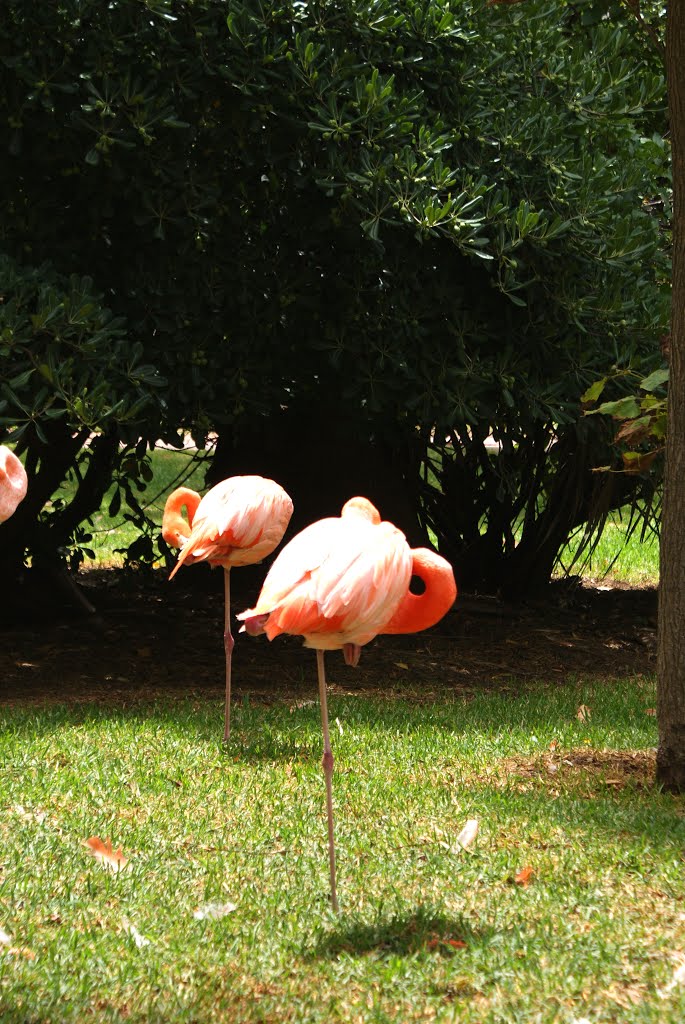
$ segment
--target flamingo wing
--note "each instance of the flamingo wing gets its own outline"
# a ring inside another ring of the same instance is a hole
[[[256,607],[238,616],[242,619],[268,614],[265,629],[270,639],[283,632],[307,636],[311,634],[335,634],[336,640],[349,637],[352,642],[367,642],[393,614],[408,587],[411,574],[411,554],[403,534],[389,523],[373,524],[358,518],[330,518],[312,524],[290,542],[279,555],[266,579]]]
[[[284,490],[273,481],[257,476],[231,477],[216,485],[202,499],[195,514],[190,535],[183,547],[175,570],[185,561],[207,560],[211,563],[226,566],[247,564],[259,561],[275,549],[282,538],[293,510],[292,501]]]

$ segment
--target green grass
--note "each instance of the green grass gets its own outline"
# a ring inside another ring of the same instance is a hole
[[[627,509],[612,513],[588,564],[581,563],[583,576],[594,581],[618,582],[637,587],[657,585],[659,573],[659,537],[652,531],[647,531],[642,539],[639,526],[629,534],[629,516]],[[561,557],[562,565],[570,565],[579,545],[579,539],[572,539]]]
[[[197,698],[123,708],[91,705],[0,709],[0,927],[10,934],[12,952],[0,949],[0,1020],[5,1024],[88,1021],[329,1024],[422,1021],[497,1022],[681,1022],[685,1013],[685,986],[675,986],[663,1000],[657,993],[672,980],[684,943],[683,802],[652,789],[645,764],[656,741],[653,683],[642,678],[609,685],[536,685],[519,692],[487,692],[434,705],[331,696],[341,916],[328,909],[324,798],[317,705],[236,706],[232,742],[221,747],[221,702]],[[110,837],[131,859],[125,870],[112,876],[81,845],[91,835]],[[219,920],[196,920],[192,911],[210,901],[232,901],[237,909]],[[478,841],[469,852],[455,848],[455,838],[469,817],[480,820]],[[140,949],[125,927],[127,920],[149,941]],[[534,871],[526,888],[513,881],[524,866]],[[576,718],[581,703],[592,709],[586,724]]]

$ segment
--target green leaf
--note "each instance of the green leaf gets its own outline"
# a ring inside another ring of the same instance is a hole
[[[654,371],[647,377],[640,382],[640,388],[646,391],[652,391],[664,384],[669,380],[669,368],[663,368]]]
[[[597,401],[604,389],[609,378],[605,377],[594,382],[581,396],[580,400],[582,404],[591,403]]]
[[[624,419],[636,417],[640,415],[641,409],[637,399],[632,396],[628,396],[618,400],[609,402],[602,403],[596,411],[601,414],[610,415],[618,419]]]

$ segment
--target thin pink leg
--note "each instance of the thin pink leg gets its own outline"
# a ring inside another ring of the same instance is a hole
[[[224,741],[228,741],[230,734],[230,711],[231,689],[231,665],[234,642],[230,629],[230,568],[224,568],[224,577],[225,614],[224,625],[225,672],[226,687],[224,731]]]
[[[336,880],[335,849],[332,791],[332,780],[334,760],[330,743],[327,704],[327,693],[324,666],[324,650],[317,650],[317,664],[321,713],[324,745],[324,750],[322,762],[325,778],[327,807],[331,900],[333,910],[338,914],[339,906],[337,897]]]

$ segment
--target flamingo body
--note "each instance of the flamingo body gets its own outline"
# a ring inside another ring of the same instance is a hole
[[[270,640],[283,633],[304,636],[305,645],[316,649],[324,749],[323,764],[326,788],[331,896],[333,910],[338,911],[332,793],[333,756],[330,743],[324,663],[324,650],[343,648],[347,664],[357,665],[361,647],[380,633],[408,633],[427,628],[441,619],[456,599],[456,587],[451,565],[429,549],[410,549],[404,534],[388,522],[382,522],[376,508],[365,498],[353,498],[344,505],[340,518],[326,518],[307,527],[283,548],[269,571],[255,607],[238,615],[246,631],[254,635],[265,632]],[[412,575],[418,575],[426,585],[422,595],[412,594],[409,588]]]
[[[283,488],[272,480],[256,476],[235,476],[227,479],[212,487],[201,500],[194,502],[192,496],[199,497],[188,488],[181,488],[171,494],[167,502],[170,511],[178,505],[179,495],[189,512],[189,523],[184,535],[177,517],[172,517],[166,528],[171,542],[182,548],[171,578],[182,564],[203,561],[226,568],[257,563],[270,554],[280,543],[293,511],[292,501]]]
[[[165,505],[161,535],[169,545],[181,548],[178,560],[169,578],[174,576],[182,564],[206,560],[211,566],[223,566],[225,606],[224,635],[226,689],[224,739],[229,739],[230,726],[231,662],[234,643],[230,628],[230,568],[259,562],[271,553],[281,541],[293,511],[292,500],[282,487],[272,480],[257,476],[237,476],[226,479],[210,489],[203,498],[190,488],[180,487],[170,494]],[[181,514],[185,506],[187,521]]]
[[[18,457],[7,447],[3,445],[0,449],[0,523],[5,521],[11,517],[26,494],[27,488],[27,476],[24,468]]]
[[[283,633],[302,635],[306,646],[322,650],[339,649],[350,643],[361,646],[369,642],[391,618],[408,589],[412,571],[412,556],[403,534],[388,522],[375,524],[359,515],[319,520],[303,530],[281,552],[266,578],[256,606],[238,617],[243,620],[268,614],[263,628],[270,640]]]

